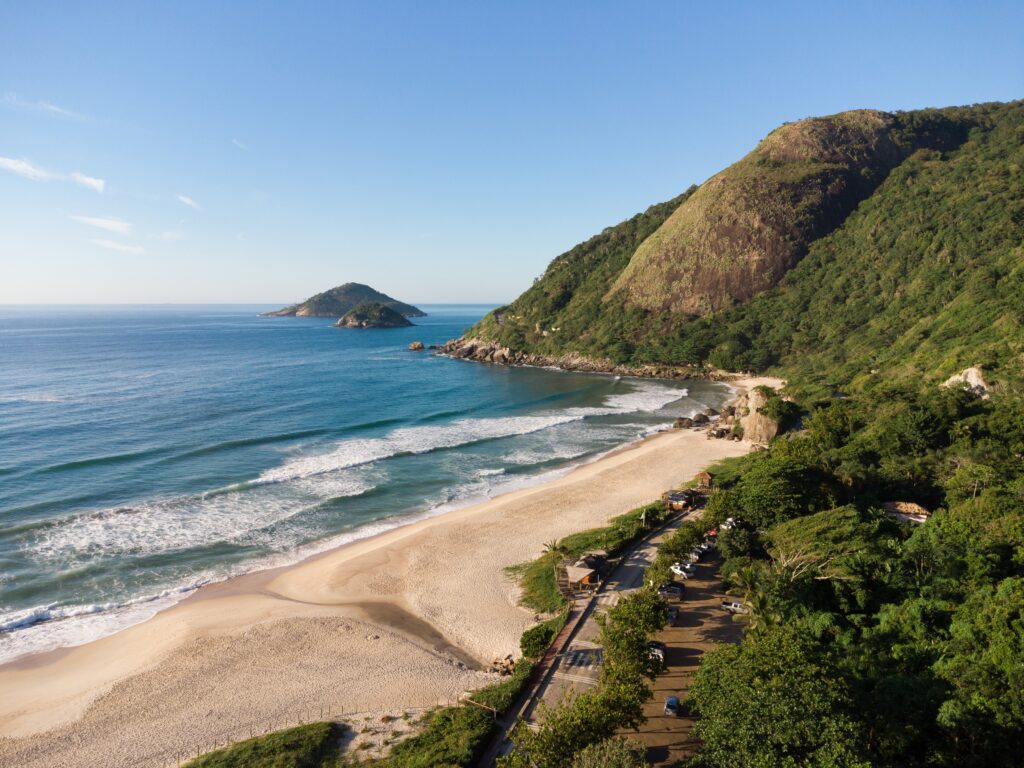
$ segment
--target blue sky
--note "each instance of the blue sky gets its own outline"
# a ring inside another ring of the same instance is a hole
[[[414,302],[503,302],[518,296],[559,252],[656,202],[668,199],[739,158],[779,122],[854,108],[907,109],[1024,97],[1024,3],[687,3],[294,2],[58,3],[17,1],[0,3],[0,303],[288,302],[352,279]]]

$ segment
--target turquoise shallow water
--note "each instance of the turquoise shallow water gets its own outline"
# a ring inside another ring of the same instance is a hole
[[[261,567],[294,561],[310,553],[543,479],[630,441],[675,418],[725,401],[728,389],[708,382],[662,382],[475,364],[405,350],[409,342],[439,343],[462,334],[488,307],[429,306],[413,328],[366,331],[334,328],[323,318],[257,318],[266,307],[206,306],[139,308],[0,308],[0,659],[86,641],[143,619],[207,582]]]

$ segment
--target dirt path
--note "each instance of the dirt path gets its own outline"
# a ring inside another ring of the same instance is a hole
[[[695,754],[698,744],[692,732],[697,718],[690,716],[664,716],[665,697],[673,695],[685,701],[688,689],[703,654],[721,643],[738,643],[742,637],[743,625],[733,621],[733,617],[719,607],[725,598],[719,573],[721,557],[717,554],[697,566],[697,574],[686,582],[686,596],[681,605],[677,626],[667,628],[657,635],[657,639],[666,644],[666,671],[653,683],[654,696],[643,708],[648,719],[638,732],[624,730],[621,735],[647,745],[647,759],[653,766],[668,766]]]

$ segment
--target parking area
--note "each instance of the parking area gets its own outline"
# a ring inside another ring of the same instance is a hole
[[[694,718],[684,715],[676,717],[663,715],[666,696],[677,696],[685,703],[688,689],[703,653],[722,643],[737,643],[742,637],[743,625],[733,619],[732,615],[721,608],[721,603],[726,599],[718,572],[721,560],[716,552],[697,564],[695,575],[686,581],[685,597],[679,604],[680,608],[676,626],[668,627],[658,634],[656,639],[665,644],[666,669],[653,684],[654,696],[643,708],[648,719],[638,732],[623,730],[622,735],[641,742],[648,747],[647,758],[654,767],[671,765],[695,752],[697,743],[693,735]]]

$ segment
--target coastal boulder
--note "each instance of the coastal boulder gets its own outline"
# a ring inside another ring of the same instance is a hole
[[[739,400],[741,405],[745,406],[746,414],[740,421],[745,439],[753,443],[766,444],[772,440],[779,432],[779,422],[758,411],[768,403],[768,396],[761,388],[755,388]]]
[[[683,417],[675,419],[673,426],[677,429],[692,428],[694,424],[693,420],[687,417]]]
[[[701,425],[709,423],[710,419],[706,414],[702,413],[698,413],[692,417],[692,420],[695,425]]]
[[[408,345],[408,351],[421,351],[425,349],[424,344],[420,341],[414,341]]]

